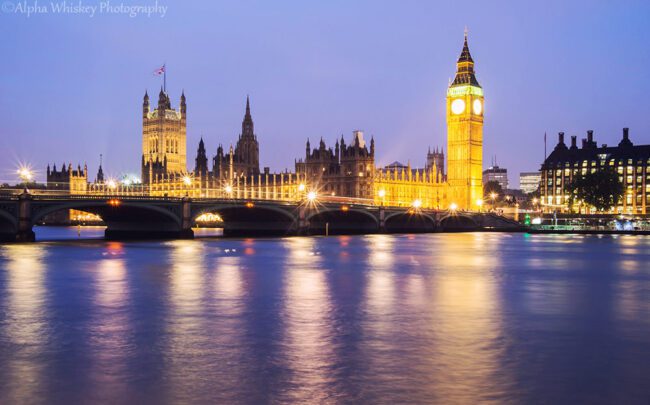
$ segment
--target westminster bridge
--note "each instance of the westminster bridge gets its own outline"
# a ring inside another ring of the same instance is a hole
[[[491,213],[467,212],[456,210],[435,210],[410,207],[397,207],[358,202],[348,199],[305,199],[297,201],[283,201],[256,199],[170,197],[161,197],[126,195],[66,195],[30,192],[25,190],[19,194],[0,195],[0,241],[34,241],[33,227],[41,222],[49,215],[65,210],[78,210],[94,214],[101,217],[106,226],[105,239],[174,238],[192,238],[196,219],[206,213],[218,214],[223,221],[221,225],[225,236],[298,235],[389,233],[414,233],[448,231],[497,230],[516,230],[521,227],[515,222]]]

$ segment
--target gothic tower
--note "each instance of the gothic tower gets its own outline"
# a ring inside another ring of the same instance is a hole
[[[254,130],[254,126],[250,110],[250,103],[247,95],[245,116],[242,122],[242,131],[237,142],[234,152],[234,159],[235,171],[239,174],[246,176],[256,175],[260,174],[259,163],[259,145]]]
[[[457,70],[456,75],[447,92],[447,157],[448,161],[447,178],[450,189],[450,203],[455,203],[461,209],[478,209],[477,201],[483,198],[482,175],[483,116],[483,91],[476,78],[474,70],[474,62],[469,51],[466,30],[463,48],[457,63]]]
[[[145,92],[143,105],[142,172],[142,182],[149,183],[155,175],[178,173],[183,173],[187,172],[186,153],[186,101],[184,93],[180,97],[180,110],[172,109],[170,98],[161,88],[157,108],[150,110],[149,97]]]
[[[194,175],[203,179],[207,178],[208,170],[208,160],[204,143],[203,139],[201,137],[197,151],[197,155],[195,160],[195,164]]]

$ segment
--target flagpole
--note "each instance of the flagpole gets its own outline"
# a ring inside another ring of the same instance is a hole
[[[164,85],[163,87],[165,94],[166,92],[166,62],[163,66]]]

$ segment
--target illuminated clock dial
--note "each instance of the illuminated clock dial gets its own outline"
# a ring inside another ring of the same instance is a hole
[[[463,113],[465,109],[465,104],[464,100],[460,99],[456,99],[452,101],[451,106],[452,113],[457,115]]]
[[[481,115],[483,106],[482,105],[481,101],[479,99],[475,99],[473,103],[473,108],[474,114],[479,115]]]

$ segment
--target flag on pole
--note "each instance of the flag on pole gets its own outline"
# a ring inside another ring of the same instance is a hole
[[[155,70],[154,70],[153,74],[157,76],[159,76],[165,73],[166,71],[166,67],[167,66],[163,65],[161,67]]]
[[[158,76],[162,75],[163,77],[163,91],[166,92],[166,64],[164,64],[159,68],[153,71],[154,76]]]

